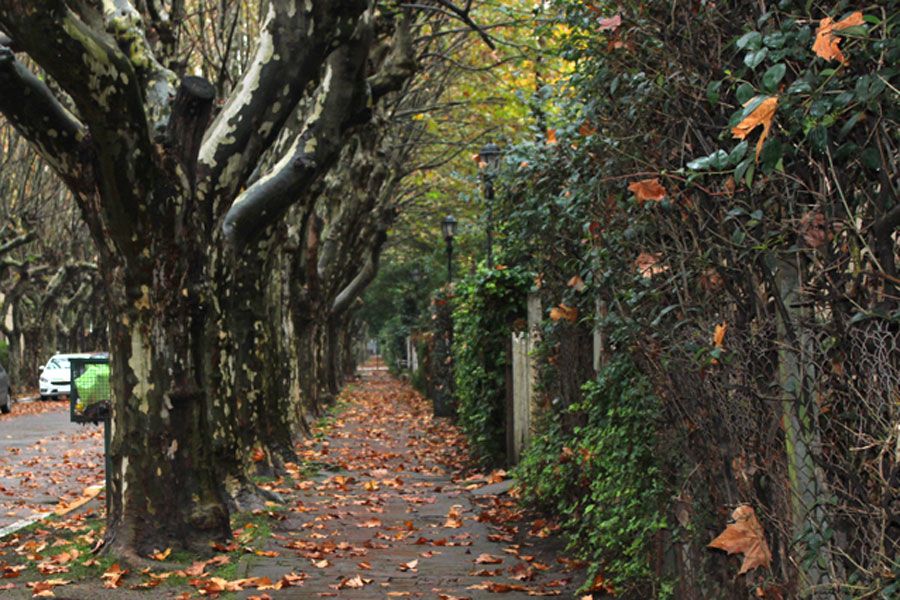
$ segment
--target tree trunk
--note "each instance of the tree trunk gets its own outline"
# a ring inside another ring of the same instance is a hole
[[[149,269],[114,270],[144,275],[122,283],[109,276],[110,316],[111,385],[114,396],[110,453],[111,465],[111,505],[106,536],[106,550],[133,562],[156,549],[182,548],[197,552],[209,552],[209,542],[230,539],[229,519],[213,460],[210,442],[209,403],[211,399],[204,387],[204,341],[208,311],[196,289],[184,287],[201,270],[197,260],[206,254],[192,253],[193,264],[189,264],[183,248],[151,247],[149,255],[156,258]]]

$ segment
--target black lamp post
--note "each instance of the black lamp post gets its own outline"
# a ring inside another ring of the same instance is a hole
[[[484,195],[487,211],[487,222],[486,226],[487,240],[487,265],[489,269],[493,267],[492,242],[493,232],[493,203],[495,195],[494,188],[494,179],[496,175],[496,171],[500,161],[501,151],[498,145],[492,143],[488,143],[484,145],[479,154],[482,165],[482,175],[484,187]]]
[[[443,220],[441,225],[444,238],[446,243],[447,259],[447,278],[448,284],[452,282],[452,265],[453,243],[453,238],[455,234],[457,224],[457,220],[451,215],[447,215]]]

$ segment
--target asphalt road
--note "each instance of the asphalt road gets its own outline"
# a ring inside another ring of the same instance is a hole
[[[104,482],[104,466],[102,426],[73,424],[69,420],[69,415],[62,402],[45,407],[51,410],[42,414],[25,414],[25,402],[13,405],[13,414],[0,420],[0,529],[35,514],[52,510],[61,502],[68,502],[80,496],[85,487]]]

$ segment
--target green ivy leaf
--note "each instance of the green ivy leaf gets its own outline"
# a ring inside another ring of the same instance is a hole
[[[756,91],[753,86],[747,83],[742,83],[737,89],[735,93],[737,99],[742,105],[744,104],[756,95]]]
[[[722,84],[722,80],[714,80],[709,83],[707,87],[707,99],[710,105],[715,105],[719,102],[720,96],[720,91]]]
[[[755,69],[765,59],[768,54],[768,48],[760,48],[760,49],[753,51],[747,53],[744,58],[744,64],[750,68]]]
[[[758,31],[750,31],[739,38],[736,42],[737,49],[745,50],[758,50],[761,46],[763,37]]]
[[[763,86],[766,91],[775,92],[778,85],[784,77],[786,72],[786,65],[783,63],[779,63],[769,68],[763,76]]]

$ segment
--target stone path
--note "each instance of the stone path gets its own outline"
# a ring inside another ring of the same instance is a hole
[[[477,472],[470,465],[463,435],[447,420],[433,418],[430,404],[410,387],[377,368],[346,388],[334,417],[317,426],[312,437],[299,445],[300,465],[288,465],[293,476],[264,485],[282,496],[284,503],[237,517],[233,544],[217,546],[211,559],[196,562],[161,551],[149,568],[122,568],[109,562],[99,564],[88,548],[102,538],[102,504],[98,498],[63,520],[45,523],[34,532],[10,536],[0,544],[0,596],[26,599],[38,592],[48,597],[83,600],[163,598],[186,600],[205,598],[269,600],[332,597],[358,599],[406,598],[448,600],[550,596],[579,598],[576,590],[584,575],[558,554],[561,544],[553,527],[541,520],[527,521],[510,494],[511,482],[503,471]],[[32,562],[30,567],[20,566],[24,558]]]
[[[518,522],[513,500],[504,493],[510,486],[501,473],[456,478],[466,463],[464,438],[446,419],[432,419],[430,406],[409,387],[377,372],[345,395],[353,400],[324,439],[309,441],[303,451],[305,458],[331,469],[289,493],[291,508],[286,519],[276,525],[266,550],[279,556],[247,555],[241,562],[238,577],[268,577],[276,582],[288,569],[304,575],[303,587],[269,593],[273,598],[334,597],[361,598],[498,598],[522,598],[538,596],[575,597],[573,577],[555,560],[559,542],[551,539],[545,527]]]
[[[38,513],[49,511],[80,496],[86,487],[103,483],[105,474],[102,430],[101,426],[74,424],[70,422],[67,401],[35,403],[27,406],[45,411],[40,414],[24,414],[25,404],[15,404],[12,413],[0,419],[0,529]]]

